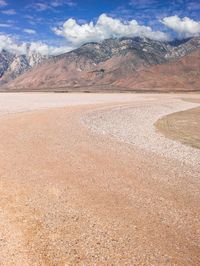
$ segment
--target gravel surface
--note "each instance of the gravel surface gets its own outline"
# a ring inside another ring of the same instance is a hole
[[[200,169],[200,150],[189,147],[182,144],[177,141],[170,140],[157,131],[154,125],[157,120],[166,115],[176,112],[185,110],[199,106],[199,104],[191,103],[180,100],[166,98],[161,96],[158,101],[154,101],[150,103],[138,106],[134,104],[127,107],[118,107],[107,110],[102,110],[90,113],[82,120],[95,132],[101,134],[107,134],[118,139],[119,140],[136,146],[146,151],[149,151],[168,158],[179,160],[181,164],[190,164]]]

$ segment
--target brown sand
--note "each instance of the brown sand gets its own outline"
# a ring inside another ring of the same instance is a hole
[[[0,265],[9,265],[200,265],[200,242],[199,233],[200,223],[199,219],[200,209],[199,180],[193,179],[183,170],[183,175],[176,174],[177,161],[161,159],[159,155],[153,157],[147,153],[145,157],[139,150],[123,143],[112,140],[104,136],[98,136],[90,132],[80,121],[80,117],[86,112],[94,110],[101,107],[93,106],[72,107],[17,114],[1,118],[0,131],[0,208]]]
[[[181,142],[184,144],[200,149],[200,107],[196,108],[195,108],[180,112],[177,112],[169,115],[162,118],[157,121],[156,126],[160,132],[161,132],[167,137]],[[187,99],[187,101],[193,102],[200,103],[200,99]]]

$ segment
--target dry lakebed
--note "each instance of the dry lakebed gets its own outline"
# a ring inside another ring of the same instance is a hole
[[[0,93],[0,262],[1,266],[46,265],[193,265],[200,265],[200,122],[199,118],[200,94],[92,94],[76,93],[72,94],[38,93]]]

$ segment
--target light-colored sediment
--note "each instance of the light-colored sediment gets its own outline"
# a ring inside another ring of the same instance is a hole
[[[93,104],[101,104],[117,102],[125,102],[136,101],[142,99],[142,101],[149,100],[151,99],[151,94],[142,95],[138,94],[124,94],[114,93],[110,94],[102,93],[104,94],[80,93],[0,93],[0,116],[13,113],[20,112],[24,112],[45,109],[50,108],[54,108],[68,106],[73,106]]]
[[[144,150],[144,152],[149,151],[168,158],[179,160],[181,164],[192,164],[193,166],[200,167],[200,151],[184,145],[177,141],[170,140],[155,130],[155,123],[161,118],[170,114],[199,106],[199,103],[184,102],[183,100],[171,97],[172,98],[160,95],[157,100],[142,104],[141,103],[128,106],[122,106],[110,109],[94,112],[92,112],[82,119],[92,130],[100,134],[107,134],[120,140],[140,148]]]
[[[0,130],[0,234],[0,265],[146,265],[200,265],[200,259],[200,209],[199,205],[200,195],[200,179],[196,160],[184,157],[174,157],[172,152],[160,154],[160,149],[151,149],[157,142],[150,140],[154,136],[158,137],[158,141],[171,142],[158,134],[154,135],[151,122],[157,117],[177,108],[189,108],[192,103],[183,103],[173,95],[60,95],[19,95],[8,96],[13,112],[28,111],[51,107],[60,107],[56,109],[42,110],[35,112],[14,114],[1,117]],[[147,130],[153,135],[146,139],[150,144],[148,145],[138,137],[136,143],[123,142],[127,136],[115,135],[120,141],[108,136],[117,127],[117,132],[130,135],[137,132],[143,136],[142,129]],[[91,127],[103,135],[92,132],[83,121],[92,123]],[[3,114],[10,112],[4,99]],[[139,127],[139,131],[134,129],[133,123]],[[71,100],[75,106],[61,107],[65,105],[71,105]],[[171,149],[178,148],[172,145]],[[149,121],[151,114],[153,118]]]

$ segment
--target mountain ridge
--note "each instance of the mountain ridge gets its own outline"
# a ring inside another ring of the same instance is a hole
[[[10,90],[25,90],[28,88],[31,90],[47,88],[51,91],[61,88],[71,88],[75,90],[80,87],[89,87],[98,85],[101,86],[106,85],[124,87],[131,90],[137,89],[142,90],[142,85],[150,89],[163,90],[162,86],[172,89],[173,84],[176,91],[177,87],[184,89],[192,90],[192,83],[196,91],[200,86],[199,79],[188,82],[186,76],[197,77],[200,72],[200,66],[198,62],[193,67],[190,58],[197,61],[193,53],[197,52],[197,59],[199,59],[200,37],[191,38],[178,44],[172,44],[164,42],[155,41],[145,38],[131,38],[107,39],[100,43],[93,42],[84,44],[79,48],[70,52],[49,58],[42,58],[41,61],[30,67],[25,71],[3,86]],[[169,86],[165,86],[166,82],[157,82],[159,78],[164,78],[169,80]],[[175,78],[176,82],[170,82],[170,78],[173,80],[176,72],[177,77]],[[186,66],[188,62],[189,66],[188,68],[189,74],[188,76]],[[170,73],[169,68],[173,68],[173,73]],[[166,75],[162,75],[162,71],[166,71]],[[187,61],[180,60],[185,57]]]

